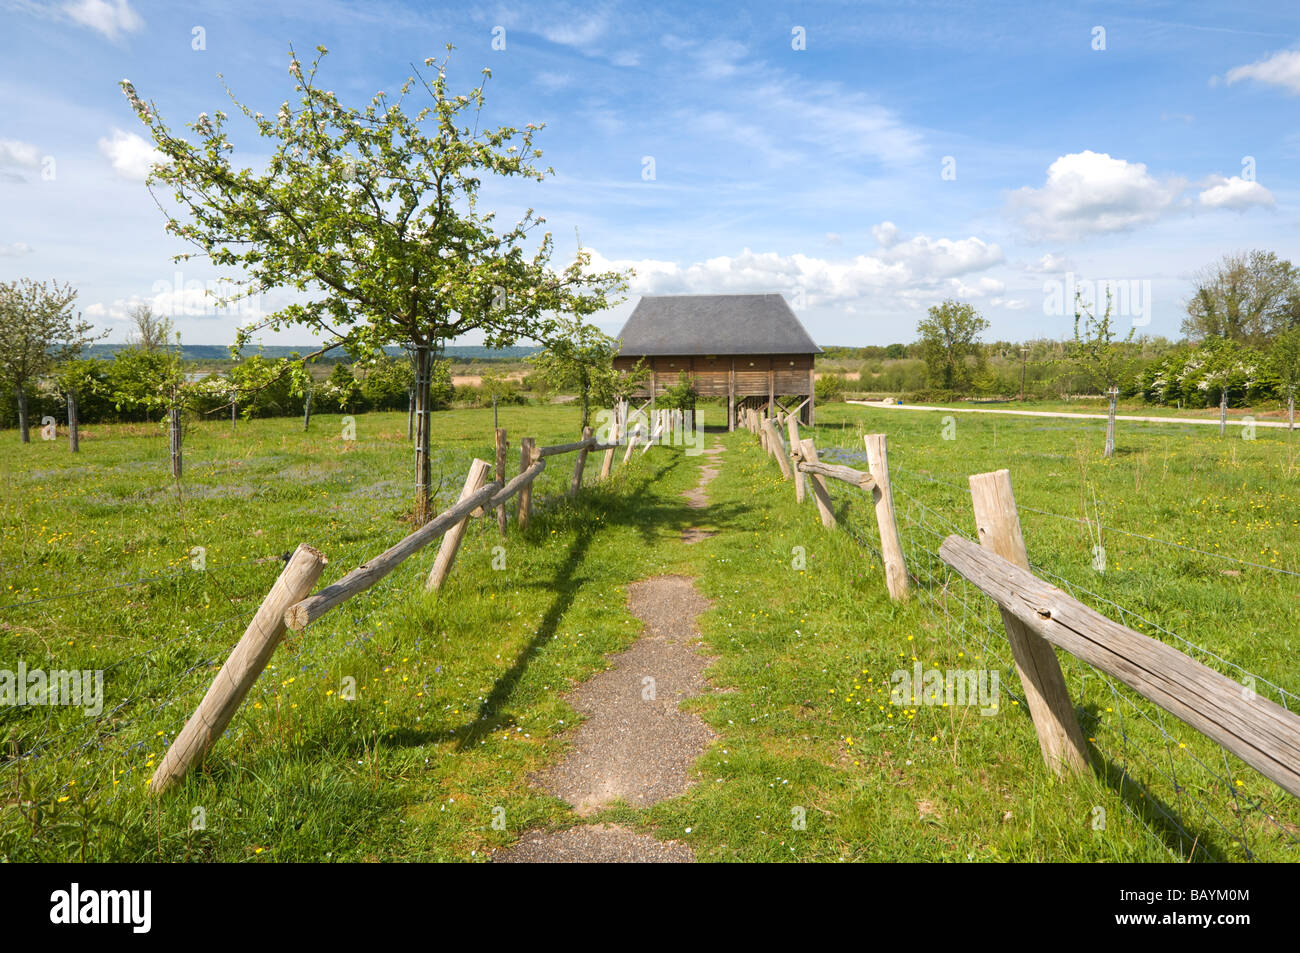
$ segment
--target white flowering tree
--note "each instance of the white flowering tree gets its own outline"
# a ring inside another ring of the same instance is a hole
[[[0,382],[13,390],[17,401],[20,441],[30,443],[27,397],[28,388],[53,369],[59,363],[74,357],[88,344],[96,339],[93,326],[72,309],[78,293],[68,284],[21,279],[0,284]]]
[[[194,254],[245,272],[240,295],[287,287],[299,293],[300,301],[240,331],[239,346],[255,331],[297,325],[311,329],[328,347],[343,346],[358,354],[397,343],[414,353],[416,422],[415,515],[418,524],[430,518],[430,369],[444,341],[478,329],[489,346],[506,346],[522,338],[544,339],[557,314],[600,310],[626,283],[618,273],[589,274],[589,257],[582,252],[562,271],[551,270],[552,238],[543,233],[530,253],[523,247],[545,220],[528,211],[511,226],[498,230],[493,214],[479,208],[478,197],[484,175],[542,181],[553,170],[540,168],[533,138],[542,126],[479,128],[488,69],[477,87],[460,96],[447,91],[446,61],[425,60],[430,79],[415,71],[393,98],[381,90],[362,109],[343,105],[333,92],[319,87],[315,78],[326,49],[318,46],[316,58],[305,68],[291,49],[288,60],[297,106],[286,100],[271,119],[230,98],[273,149],[262,172],[234,165],[225,112],[201,115],[190,125],[197,143],[176,134],[127,80],[121,87],[162,154],[149,183],[172,190],[167,229],[198,247]]]

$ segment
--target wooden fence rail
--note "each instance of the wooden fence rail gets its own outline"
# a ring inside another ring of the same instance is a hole
[[[952,535],[940,546],[939,555],[945,562],[1036,635],[1115,678],[1222,746],[1293,795],[1300,796],[1300,717],[1176,649],[1111,620],[1019,566],[961,536]]]
[[[813,439],[800,437],[798,414],[803,403],[790,412],[766,416],[754,408],[742,408],[739,418],[740,424],[759,436],[762,448],[776,458],[784,477],[794,481],[796,501],[802,505],[809,489],[816,504],[820,519],[826,528],[834,528],[837,523],[827,483],[827,479],[834,479],[859,488],[871,496],[879,528],[886,583],[891,598],[901,600],[910,597],[909,579],[894,511],[890,484],[885,434],[865,435],[865,441],[869,470],[863,471],[848,466],[820,462]],[[783,425],[789,438],[788,448],[781,432]]]
[[[1115,622],[1032,573],[1007,470],[970,476],[972,500],[979,542],[957,535],[948,536],[937,551],[941,560],[998,604],[1045,762],[1057,773],[1089,771],[1093,765],[1054,650],[1058,647],[1117,680],[1206,736],[1291,794],[1300,798],[1300,717],[1171,646]],[[910,586],[892,503],[885,435],[865,435],[869,474],[846,466],[820,463],[813,440],[800,438],[794,416],[772,418],[745,407],[739,422],[757,436],[768,453],[785,445],[775,424],[779,419],[789,427],[789,461],[782,461],[783,474],[806,475],[825,527],[836,525],[825,480],[831,478],[864,488],[873,496],[890,597],[907,599]],[[803,485],[796,481],[796,500],[803,503]]]
[[[195,764],[201,762],[233,717],[287,629],[301,631],[331,609],[367,589],[439,537],[443,539],[425,588],[436,591],[446,581],[470,517],[494,513],[503,534],[506,528],[505,505],[515,494],[520,496],[518,524],[526,530],[531,510],[532,485],[547,467],[545,458],[571,452],[579,454],[566,494],[573,497],[580,491],[588,453],[607,452],[601,478],[608,477],[619,431],[614,431],[614,443],[599,444],[590,428],[585,428],[582,441],[536,449],[532,437],[521,440],[520,473],[506,480],[506,431],[495,429],[495,480],[486,482],[494,464],[475,458],[458,502],[396,544],[314,595],[310,594],[326,562],[324,555],[303,543],[291,558],[204,698],[164,757],[151,782],[151,791],[159,794],[175,786]],[[625,463],[637,441],[634,432],[624,459]]]
[[[442,535],[481,506],[488,503],[502,487],[499,482],[494,481],[487,484],[406,537],[388,550],[350,572],[341,579],[312,596],[292,606],[285,615],[285,623],[292,631],[301,631],[331,609],[372,586],[412,555]]]
[[[797,467],[800,471],[838,480],[861,488],[870,493],[875,487],[875,480],[869,472],[860,471],[844,465],[829,464],[807,460],[800,460]]]

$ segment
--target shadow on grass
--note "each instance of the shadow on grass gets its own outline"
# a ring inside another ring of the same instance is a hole
[[[698,514],[687,507],[684,497],[680,503],[659,501],[643,494],[645,489],[685,463],[685,455],[675,454],[650,472],[638,473],[636,487],[621,486],[617,490],[599,486],[585,491],[589,507],[605,516],[602,520],[583,520],[579,525],[578,534],[564,562],[551,579],[535,581],[532,587],[555,595],[532,638],[516,657],[514,663],[495,683],[492,690],[480,705],[477,719],[451,733],[458,741],[457,750],[462,751],[477,744],[483,737],[511,724],[514,719],[504,708],[529,666],[541,649],[556,633],[560,623],[583,587],[593,581],[581,571],[591,544],[597,533],[614,526],[630,526],[638,531],[646,545],[654,545],[668,533],[677,539],[686,527],[693,524]],[[721,521],[739,515],[746,507],[722,507],[712,515]]]
[[[700,512],[687,507],[685,498],[658,497],[647,489],[689,461],[681,452],[659,458],[651,457],[652,466],[618,474],[611,483],[585,487],[576,503],[560,498],[537,504],[533,521],[522,537],[525,541],[542,539],[557,521],[572,521],[577,533],[564,559],[552,576],[528,583],[530,589],[553,596],[534,633],[507,670],[498,677],[472,720],[460,725],[431,729],[404,727],[385,731],[378,738],[387,746],[414,747],[455,741],[455,750],[464,751],[477,745],[486,736],[515,724],[515,716],[506,709],[515,690],[544,645],[551,640],[580,592],[596,580],[582,571],[592,543],[600,533],[615,527],[631,527],[648,548],[669,539],[679,540],[682,530],[697,523]],[[339,736],[334,727],[328,727],[302,742],[303,747],[335,747]],[[739,516],[750,508],[742,505],[717,505],[710,507],[710,518],[720,523]],[[368,739],[351,734],[348,748],[359,751],[366,747]],[[585,514],[599,514],[602,519],[576,518],[573,507],[581,505]]]

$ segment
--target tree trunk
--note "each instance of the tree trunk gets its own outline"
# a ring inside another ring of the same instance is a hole
[[[414,440],[414,421],[415,403],[414,390],[408,390],[408,441]]]
[[[416,346],[415,363],[414,409],[415,423],[415,501],[414,516],[416,527],[422,526],[432,517],[431,502],[429,497],[431,477],[430,444],[430,430],[431,366],[432,358],[431,349],[426,343]]]
[[[174,478],[180,479],[182,475],[182,441],[181,418],[179,408],[171,408],[168,413],[171,463],[171,473]]]
[[[19,385],[16,389],[20,438],[22,443],[29,443],[30,441],[27,400],[25,390],[23,386]]]
[[[71,391],[67,391],[67,414],[70,451],[74,453],[79,452],[78,408],[76,394]]]
[[[310,389],[306,391],[304,402],[303,428],[304,432],[308,430],[310,424],[312,408],[312,400],[313,394]]]
[[[1108,391],[1109,403],[1104,456],[1108,458],[1113,456],[1115,445],[1115,422],[1117,398],[1117,390],[1113,389]]]
[[[231,413],[230,419],[232,431],[236,430],[237,412],[237,398],[232,394],[231,405],[230,407]]]
[[[1288,432],[1294,431],[1295,423],[1295,408],[1294,389],[1288,392]]]
[[[582,420],[581,425],[584,430],[589,426],[589,397],[590,383],[588,369],[583,365],[581,373]]]
[[[1226,386],[1221,390],[1220,411],[1220,425],[1219,436],[1224,436],[1226,432],[1227,406],[1228,395]]]

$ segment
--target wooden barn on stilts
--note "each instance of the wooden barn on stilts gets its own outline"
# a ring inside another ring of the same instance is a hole
[[[681,372],[687,372],[699,396],[727,399],[728,430],[735,430],[739,410],[748,407],[789,410],[804,402],[800,417],[806,425],[814,423],[814,356],[821,352],[781,294],[718,294],[710,295],[650,295],[642,297],[618,336],[622,344],[614,367],[627,371],[643,358],[650,370],[649,380],[630,396],[654,399],[676,383]]]

